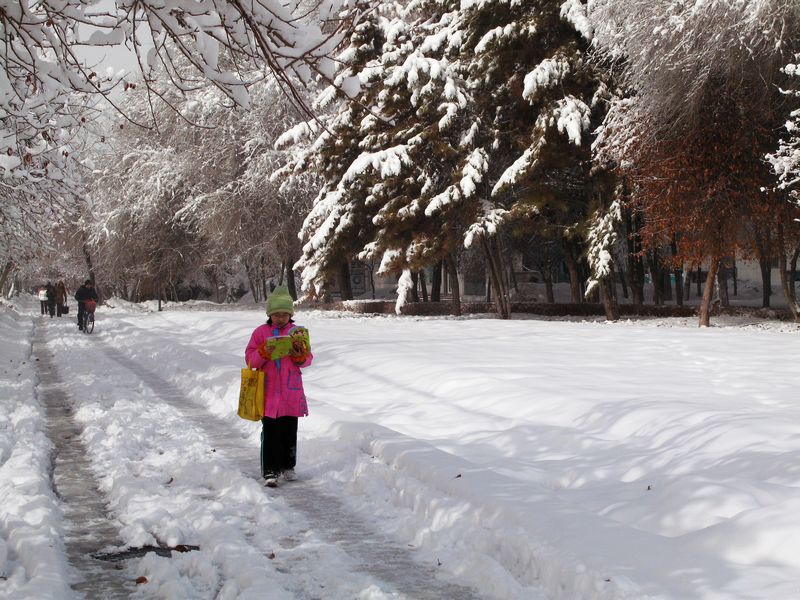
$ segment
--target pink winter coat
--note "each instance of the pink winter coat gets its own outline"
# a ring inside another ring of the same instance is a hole
[[[305,363],[297,365],[288,357],[276,360],[265,360],[258,353],[258,347],[270,337],[288,335],[291,330],[298,326],[293,323],[289,323],[281,329],[267,324],[262,325],[255,329],[251,336],[245,352],[245,359],[249,366],[262,370],[265,374],[265,399],[264,416],[274,418],[285,416],[292,416],[299,417],[308,415],[307,403],[304,391],[300,369],[310,365],[314,356],[310,352]]]

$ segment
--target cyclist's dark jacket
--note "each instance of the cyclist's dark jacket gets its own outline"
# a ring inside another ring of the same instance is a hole
[[[98,296],[96,291],[93,287],[88,289],[85,285],[81,285],[78,289],[75,294],[75,299],[79,302],[84,302],[87,300],[92,299],[96,301],[98,300]]]

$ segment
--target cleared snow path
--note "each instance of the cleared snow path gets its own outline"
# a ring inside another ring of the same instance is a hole
[[[109,546],[121,546],[117,528],[106,511],[106,501],[91,471],[85,448],[80,438],[82,429],[75,421],[73,408],[48,348],[45,328],[40,324],[36,327],[33,339],[33,355],[36,360],[39,382],[38,391],[47,413],[47,435],[54,446],[51,477],[54,491],[61,502],[64,517],[65,545],[68,559],[80,578],[71,585],[73,589],[87,598],[121,599],[130,597],[131,588],[125,581],[119,563],[94,558],[94,554]]]
[[[350,557],[356,569],[365,575],[380,582],[381,591],[391,597],[419,600],[477,600],[481,597],[468,588],[437,579],[436,570],[415,560],[411,550],[375,531],[361,518],[347,507],[337,498],[319,490],[312,481],[284,482],[280,488],[266,492],[283,498],[290,508],[305,517],[307,527],[299,536],[317,535],[325,542],[336,546]],[[182,391],[165,379],[116,349],[104,345],[103,354],[131,372],[156,394],[158,398],[180,412],[191,425],[204,433],[216,451],[236,465],[246,475],[260,482],[257,449],[242,443],[241,434],[210,414],[207,410],[189,400]],[[309,590],[303,590],[300,597],[309,599],[324,598],[324,592],[319,597]],[[288,539],[283,542],[290,547],[300,541]]]

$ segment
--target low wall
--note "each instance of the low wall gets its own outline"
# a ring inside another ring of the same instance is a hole
[[[554,303],[512,302],[512,313],[560,317],[575,316],[604,316],[603,306],[597,303]],[[698,317],[698,310],[697,306],[651,305],[620,304],[619,311],[621,318],[641,316],[650,317]],[[362,301],[358,300],[329,303],[313,307],[322,310],[337,310],[362,314],[395,314],[395,304],[394,300],[380,300]],[[791,320],[791,315],[787,309],[767,309],[752,307],[733,307],[725,309],[716,307],[712,311],[712,315],[748,316],[768,319]],[[452,314],[452,304],[448,302],[420,302],[404,304],[402,315],[415,316],[444,316]],[[461,311],[463,315],[473,314],[496,313],[495,305],[490,302],[461,302]]]

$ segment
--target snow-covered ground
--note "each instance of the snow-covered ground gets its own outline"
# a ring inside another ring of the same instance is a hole
[[[0,306],[0,597],[73,599],[70,583],[79,576],[68,563],[61,504],[52,490],[42,391],[31,350],[34,331],[44,332],[65,393],[70,397],[94,473],[126,547],[196,545],[197,551],[129,558],[120,572],[135,598],[322,598],[326,599],[457,598],[548,600],[663,598],[672,600],[783,599],[800,597],[800,379],[797,325],[729,320],[709,329],[698,329],[694,318],[629,322],[368,317],[303,311],[295,319],[310,328],[316,361],[304,374],[311,415],[300,421],[298,481],[270,491],[258,482],[258,425],[236,418],[239,371],[250,332],[265,319],[261,308],[224,310],[196,303],[158,313],[119,301],[99,309],[96,333],[82,336],[70,318],[38,317],[38,302],[24,297],[12,308]]]

